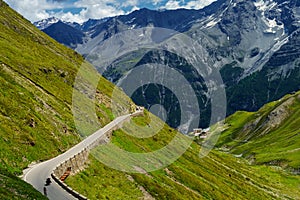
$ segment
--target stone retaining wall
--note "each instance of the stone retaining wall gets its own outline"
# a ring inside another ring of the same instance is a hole
[[[110,140],[113,131],[121,128],[125,122],[129,122],[131,118],[129,116],[129,118],[125,120],[121,123],[117,124],[86,148],[76,155],[75,155],[64,162],[59,164],[54,170],[51,175],[51,176],[62,188],[75,197],[81,200],[87,200],[87,198],[77,192],[68,186],[63,182],[59,179],[64,175],[68,168],[72,170],[71,171],[70,175],[74,175],[84,169],[88,160],[88,158],[90,150],[102,144],[107,144]],[[130,116],[133,117],[140,115],[143,115],[143,112],[138,112],[133,114]]]

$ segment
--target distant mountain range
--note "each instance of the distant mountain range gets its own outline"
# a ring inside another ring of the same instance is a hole
[[[185,33],[198,41],[206,50],[208,55],[214,63],[213,67],[220,70],[226,89],[228,103],[227,108],[227,114],[231,114],[238,110],[255,111],[268,102],[278,99],[286,94],[300,89],[300,34],[299,30],[300,20],[300,0],[262,0],[258,1],[240,0],[219,0],[200,10],[189,10],[183,9],[168,11],[157,11],[142,9],[126,15],[97,20],[92,19],[80,25],[75,23],[59,22],[52,18],[34,24],[58,41],[76,50],[84,56],[89,52],[82,48],[85,44],[92,43],[95,38],[105,40],[122,31],[144,27],[160,27],[174,30]],[[109,80],[116,82],[129,70],[142,63],[153,61],[150,55],[155,56],[155,63],[164,60],[170,60],[169,64],[178,69],[179,67],[172,54],[154,50],[141,57],[136,57],[136,62],[128,66],[124,66],[124,58],[113,64],[104,74]],[[139,104],[144,104],[148,109],[158,100],[141,100],[143,95],[139,95],[133,99]],[[199,125],[207,127],[209,119],[209,109],[200,106],[204,117]],[[201,87],[193,87],[197,94],[200,104],[210,99],[203,94]],[[168,121],[171,126],[176,127],[178,123],[178,112]],[[199,77],[195,77],[190,80],[192,85],[202,84]],[[169,105],[166,99],[160,99],[162,105]],[[181,72],[188,77],[189,72]],[[177,57],[177,61],[185,59]]]

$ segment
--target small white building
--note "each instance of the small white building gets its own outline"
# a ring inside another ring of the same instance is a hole
[[[208,135],[210,128],[205,129],[197,128],[193,130],[194,135],[195,137],[206,138]]]
[[[201,135],[203,130],[200,128],[195,128],[197,129],[193,129],[193,132],[196,137]]]
[[[136,111],[142,111],[140,112],[144,111],[145,108],[141,106],[136,106]]]

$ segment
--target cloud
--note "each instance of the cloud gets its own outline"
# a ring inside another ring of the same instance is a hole
[[[148,7],[152,9],[157,9],[161,8],[166,9],[176,9],[180,8],[195,9],[200,9],[216,0],[129,0],[125,1],[117,0],[4,0],[14,9],[21,14],[26,18],[33,22],[54,16],[65,21],[75,22],[82,23],[90,18],[94,19],[98,19],[106,17],[110,17],[114,16],[121,15],[137,10],[142,7]]]
[[[163,1],[161,0],[152,0],[152,3],[155,5],[157,5]]]
[[[75,2],[69,3],[68,0],[50,0],[52,1],[44,0],[5,0],[11,7],[21,14],[26,18],[33,22],[54,16],[63,20],[68,21],[81,23],[91,18],[101,18],[125,14],[125,10],[122,10],[122,4],[115,0],[79,0]],[[68,8],[70,9],[75,8],[83,8],[79,13],[74,13],[70,11],[66,12],[61,11],[57,12],[57,10],[62,10]],[[126,2],[126,6],[132,6],[132,8],[137,8],[136,6],[137,0],[131,0]]]
[[[28,19],[32,21],[50,17],[49,16],[49,15],[46,11],[46,10],[51,9],[58,8],[61,6],[56,2],[49,3],[48,1],[44,0],[5,0],[10,6],[11,7]]]
[[[182,8],[181,4],[180,6],[180,1],[172,0],[170,0],[165,4],[166,5],[162,7],[166,9],[172,9],[170,10]]]
[[[190,9],[200,9],[206,6],[211,4],[212,3],[216,1],[217,0],[193,0],[195,1],[190,1],[186,4],[185,8]]]
[[[81,11],[78,17],[80,16],[81,17],[81,21],[76,21],[81,23],[82,22],[88,20],[89,18],[96,19],[113,16],[125,14],[125,11],[120,8],[122,6],[117,1],[101,0],[103,1],[95,0],[79,0],[81,1],[77,1],[74,5],[77,7],[84,7],[85,9]],[[72,18],[70,14],[70,20],[68,21],[72,21]]]
[[[139,1],[137,0],[128,0],[124,2],[123,1],[122,6],[126,7],[129,6],[133,6],[133,7],[138,5],[139,3]]]
[[[180,0],[168,0],[165,5],[160,7],[163,9],[166,9],[173,10],[181,8],[190,9],[200,9],[206,6],[211,4],[213,2],[217,0],[194,0],[190,1]],[[155,1],[160,1],[158,0],[152,0]]]
[[[67,0],[51,0],[54,2],[65,2],[69,0]]]

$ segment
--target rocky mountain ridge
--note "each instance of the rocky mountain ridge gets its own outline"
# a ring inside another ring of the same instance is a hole
[[[79,43],[76,39],[66,39],[60,42],[76,49],[81,54],[86,55],[90,50],[86,45],[104,41],[120,32],[145,27],[161,27],[185,33],[203,46],[206,52],[205,56],[211,60],[210,69],[219,69],[226,87],[227,98],[228,102],[227,107],[228,115],[240,110],[255,111],[268,102],[279,99],[286,94],[300,89],[299,68],[299,34],[300,2],[296,0],[287,1],[281,0],[219,0],[200,10],[187,10],[183,9],[168,11],[153,11],[146,9],[142,9],[127,15],[114,17],[101,20],[90,20],[82,25],[76,27],[77,31],[72,31],[70,38],[74,38],[73,34],[78,31],[83,36]],[[145,56],[140,56],[135,52],[135,58],[128,56],[131,60],[137,60],[128,67],[123,57],[123,62],[115,63],[113,67],[108,68],[104,75],[116,83],[127,71],[136,67],[140,63],[146,63],[143,59],[152,60]],[[57,40],[61,40],[61,36],[50,31],[49,35]],[[150,108],[152,104],[151,102],[143,106]],[[207,123],[200,123],[200,126],[207,126]],[[170,60],[170,58],[162,58],[162,60]],[[43,30],[46,32],[51,26]],[[182,59],[171,57],[176,60]],[[202,92],[196,90],[197,94]],[[159,54],[164,54],[154,50]],[[203,121],[208,121],[209,117]]]

